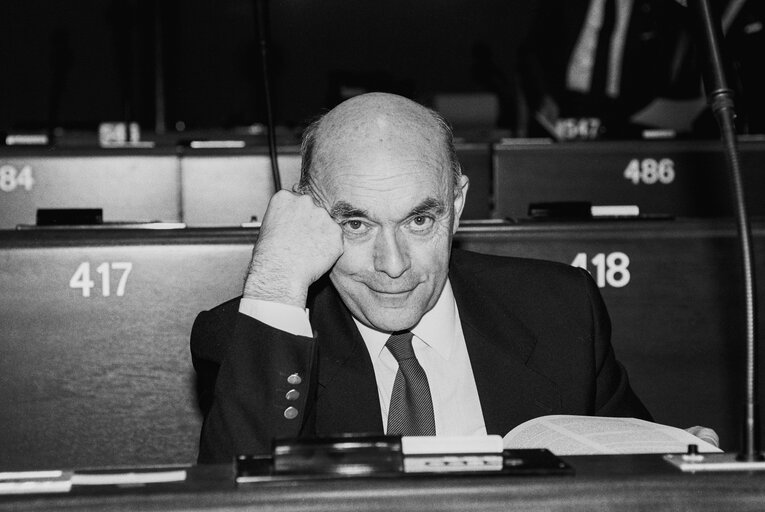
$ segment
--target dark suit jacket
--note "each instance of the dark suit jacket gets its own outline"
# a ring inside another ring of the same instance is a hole
[[[566,265],[533,260],[490,256],[453,250],[449,275],[458,307],[488,434],[504,434],[527,419],[548,414],[578,414],[651,418],[630,387],[623,367],[616,361],[610,342],[610,323],[600,295],[588,273]],[[313,285],[308,300],[314,339],[290,335],[237,312],[237,298],[198,316],[192,332],[191,350],[200,381],[200,402],[205,416],[200,445],[199,462],[224,461],[243,453],[270,453],[272,438],[326,435],[351,432],[383,433],[383,425],[371,359],[351,316],[326,277]],[[289,406],[297,409],[297,417],[288,420],[284,413]],[[285,396],[294,388],[301,396],[291,401]]]

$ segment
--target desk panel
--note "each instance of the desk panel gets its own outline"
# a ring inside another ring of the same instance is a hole
[[[249,149],[201,150],[185,149],[180,160],[182,176],[183,220],[190,226],[238,226],[254,217],[261,221],[274,189],[269,157],[265,149]],[[469,219],[484,219],[490,217],[491,161],[489,144],[478,144],[462,143],[457,145],[457,150],[464,174],[470,178],[470,189],[463,217]],[[279,151],[279,165],[283,189],[291,189],[299,182],[301,161],[298,147],[281,147]]]
[[[12,229],[21,224],[34,225],[38,208],[102,208],[104,222],[156,221],[183,222],[192,227],[237,226],[254,218],[262,219],[274,189],[269,155],[265,147],[248,147],[240,149],[81,149],[53,149],[5,148],[0,151],[0,229]],[[464,218],[486,218],[490,217],[491,161],[489,144],[462,144],[457,145],[464,172],[471,180],[470,194],[463,214]],[[298,146],[279,147],[279,166],[283,188],[290,189],[300,180],[300,156]]]
[[[237,226],[249,221],[254,217],[262,221],[269,201],[274,192],[274,185],[269,154],[264,150],[193,150],[189,149],[184,151],[180,161],[182,176],[183,219],[190,226]],[[278,160],[282,187],[289,190],[299,181],[300,171],[299,147],[290,148],[280,148]]]
[[[738,446],[738,416],[743,397],[743,301],[738,248],[732,221],[639,221],[633,222],[602,222],[587,224],[534,224],[494,229],[465,230],[457,242],[459,246],[480,252],[547,259],[586,267],[597,281],[612,318],[613,330],[612,340],[617,356],[628,369],[633,387],[659,422],[682,427],[704,425],[717,429],[725,449]],[[763,223],[758,222],[754,231],[759,279],[759,326],[762,333],[765,263],[765,234]]]
[[[128,230],[0,232],[0,410],[0,427],[5,439],[0,445],[0,469],[75,465],[146,464],[194,461],[200,424],[187,339],[196,314],[240,293],[256,230],[236,229],[189,229],[170,232]],[[685,427],[698,424],[716,428],[726,449],[738,446],[737,402],[740,398],[742,316],[740,285],[733,226],[728,221],[684,221],[513,225],[461,228],[454,242],[457,246],[483,252],[584,263],[599,282],[613,320],[613,343],[619,359],[627,366],[634,387],[659,422]],[[757,221],[754,229],[760,285],[760,319],[763,312],[762,277],[765,273],[765,222]]]
[[[643,213],[672,215],[682,217],[709,217],[732,216],[728,177],[720,143],[716,141],[612,141],[545,144],[503,144],[494,147],[494,162],[495,218],[527,218],[529,203],[563,201],[586,201],[596,205],[638,205]],[[741,162],[750,215],[765,215],[765,141],[740,143]]]
[[[144,150],[99,149],[88,151],[60,150],[18,150],[6,148],[0,152],[0,229],[11,229],[20,224],[34,225],[38,208],[103,208],[103,221],[157,221],[176,222],[181,220],[180,179],[177,159],[173,152]]]
[[[200,422],[197,411],[188,341],[193,319],[199,311],[239,294],[251,250],[244,235],[236,246],[175,243],[171,240],[123,239],[112,232],[110,240],[78,234],[64,247],[42,235],[40,245],[0,250],[0,323],[2,327],[0,346],[0,432],[4,433],[0,449],[1,467],[89,466],[111,464],[149,464],[195,461]]]

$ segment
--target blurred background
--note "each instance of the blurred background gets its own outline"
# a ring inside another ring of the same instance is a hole
[[[686,10],[671,0],[495,0],[349,1],[264,0],[275,119],[281,134],[297,132],[310,118],[347,97],[370,89],[396,92],[444,110],[458,129],[467,136],[537,136],[582,137],[560,120],[598,119],[588,137],[640,137],[642,128],[670,127],[680,134],[715,135],[702,111],[701,93],[695,44],[688,35]],[[266,123],[256,2],[249,0],[80,0],[69,2],[45,0],[4,0],[0,6],[0,59],[3,77],[0,84],[0,132],[47,130],[64,138],[77,132],[96,133],[99,123],[125,120],[138,123],[142,134],[179,134],[191,130],[243,129]],[[763,3],[758,1],[718,0],[726,35],[726,51],[738,102],[740,132],[762,133],[765,114],[761,61],[763,49]]]

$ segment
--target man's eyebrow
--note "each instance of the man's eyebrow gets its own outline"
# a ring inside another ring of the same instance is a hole
[[[446,210],[446,208],[443,202],[435,198],[430,197],[424,200],[412,209],[408,217],[411,217],[428,214],[433,214],[440,217]]]
[[[368,213],[366,210],[355,207],[349,203],[344,201],[339,201],[333,205],[329,211],[330,216],[335,219],[341,219],[355,217],[368,218]]]
[[[369,218],[369,214],[367,210],[355,207],[346,201],[339,201],[333,205],[329,211],[330,216],[335,219],[343,219],[356,217],[365,218]],[[432,214],[438,216],[442,215],[447,210],[443,202],[434,198],[427,198],[412,209],[407,216],[407,218],[423,215]]]

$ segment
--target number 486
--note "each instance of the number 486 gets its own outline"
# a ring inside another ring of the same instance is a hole
[[[658,160],[651,158],[643,159],[632,159],[629,163],[624,172],[624,177],[636,185],[641,184],[651,185],[656,183],[669,184],[673,182],[675,178],[674,160],[667,158]]]

